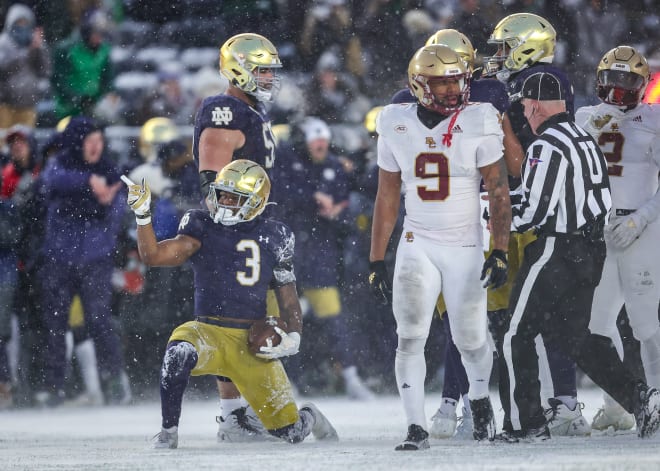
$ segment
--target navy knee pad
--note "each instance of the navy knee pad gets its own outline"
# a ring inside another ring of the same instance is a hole
[[[183,380],[187,380],[198,359],[198,355],[193,345],[187,342],[173,341],[168,344],[163,360],[161,371],[161,383],[166,387],[168,383],[177,382]]]

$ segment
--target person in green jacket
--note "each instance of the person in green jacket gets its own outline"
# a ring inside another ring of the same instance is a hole
[[[112,90],[114,76],[110,59],[111,45],[107,39],[107,35],[110,29],[110,20],[106,13],[100,10],[89,10],[84,15],[79,28],[66,39],[57,44],[53,53],[53,73],[51,81],[54,94],[56,119],[61,119],[67,116],[87,115],[92,117],[95,104]]]

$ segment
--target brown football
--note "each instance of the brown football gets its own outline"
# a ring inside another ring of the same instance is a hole
[[[278,317],[266,317],[266,318],[256,321],[250,327],[248,334],[248,345],[249,349],[253,354],[260,353],[260,347],[268,345],[268,340],[272,341],[272,347],[277,345],[282,341],[280,336],[275,330],[275,326],[279,327],[286,332],[287,330],[287,325],[285,321]]]

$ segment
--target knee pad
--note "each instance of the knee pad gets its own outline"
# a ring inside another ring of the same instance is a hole
[[[187,378],[196,364],[198,359],[198,355],[193,345],[187,342],[182,342],[176,341],[168,344],[163,360],[161,371],[161,383],[166,387],[172,381],[179,380],[183,378]]]
[[[409,355],[424,353],[424,348],[426,343],[426,339],[411,339],[399,337],[397,349],[397,353],[402,354],[411,354]]]
[[[484,359],[486,355],[491,354],[491,351],[487,343],[476,349],[468,350],[459,350],[464,361],[468,363],[475,363],[479,362]]]

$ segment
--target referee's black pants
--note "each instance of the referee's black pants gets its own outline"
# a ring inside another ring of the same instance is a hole
[[[610,339],[592,334],[588,330],[594,291],[600,280],[606,253],[605,242],[595,242],[582,235],[541,236],[526,247],[522,265],[513,286],[508,314],[509,323],[499,355],[499,376],[500,397],[505,412],[504,431],[525,430],[541,427],[546,422],[541,404],[538,359],[535,348],[535,337],[541,333],[546,344],[551,343],[574,360],[591,379],[631,413],[633,409],[633,400],[637,379],[623,365]]]

